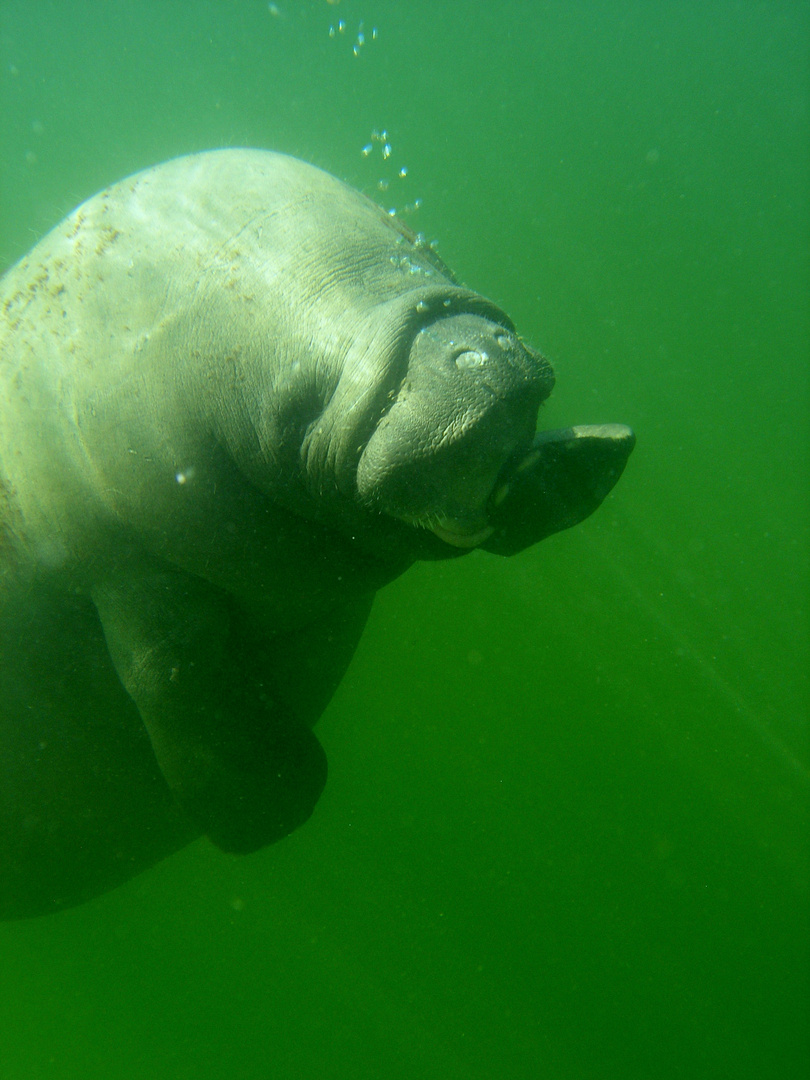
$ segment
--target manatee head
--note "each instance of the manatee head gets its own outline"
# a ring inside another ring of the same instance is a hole
[[[492,532],[488,508],[495,484],[506,462],[532,444],[539,406],[552,390],[555,378],[547,360],[520,341],[510,326],[477,313],[450,313],[421,326],[413,336],[404,377],[362,451],[356,473],[357,496],[365,506],[412,526],[428,529],[446,544],[463,549],[481,544]]]

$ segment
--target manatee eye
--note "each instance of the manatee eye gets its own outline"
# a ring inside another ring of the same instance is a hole
[[[489,359],[486,353],[474,350],[466,350],[459,353],[455,358],[455,362],[458,368],[462,370],[467,370],[480,367]]]

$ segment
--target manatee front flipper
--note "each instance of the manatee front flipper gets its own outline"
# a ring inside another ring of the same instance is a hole
[[[630,428],[618,423],[575,427],[538,433],[529,451],[507,463],[492,496],[489,518],[495,532],[480,546],[486,550],[501,555],[512,555],[556,532],[578,524],[596,510],[619,479],[635,444],[635,436]]]
[[[325,754],[311,730],[277,699],[272,687],[272,666],[264,643],[260,647],[235,615],[231,601],[208,583],[169,567],[151,565],[141,570],[127,569],[120,577],[97,588],[93,597],[101,619],[108,648],[121,681],[139,709],[163,774],[181,807],[218,846],[227,851],[249,852],[289,834],[309,817],[325,783],[327,770]]]

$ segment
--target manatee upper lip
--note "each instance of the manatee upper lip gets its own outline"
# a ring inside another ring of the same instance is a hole
[[[471,549],[479,545],[491,536],[494,530],[486,515],[482,513],[471,515],[465,520],[453,516],[431,513],[423,516],[404,514],[392,515],[413,528],[424,529],[433,533],[438,539],[456,548]]]
[[[512,452],[502,466],[490,492],[485,501],[479,508],[465,512],[463,516],[435,513],[421,517],[401,518],[410,524],[427,529],[445,543],[457,548],[470,549],[477,547],[491,537],[496,528],[491,521],[492,512],[509,492],[510,482],[514,474],[531,465],[539,456],[539,452],[533,448],[530,442]]]
[[[503,464],[483,507],[476,512],[467,516],[465,520],[449,515],[438,515],[422,523],[440,539],[444,542],[458,548],[475,548],[490,538],[495,530],[495,526],[491,522],[491,513],[509,492],[510,481],[514,474],[531,465],[539,457],[539,453],[529,441],[514,450]]]
[[[494,528],[487,523],[476,529],[471,529],[467,526],[450,518],[443,518],[438,521],[431,523],[428,527],[439,539],[453,546],[461,548],[473,548],[482,543],[492,535]]]

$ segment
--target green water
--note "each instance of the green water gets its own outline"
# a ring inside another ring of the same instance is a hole
[[[248,145],[287,150],[373,192],[383,173],[392,182],[378,198],[396,208],[423,200],[409,221],[433,239],[460,277],[508,309],[524,335],[554,359],[559,381],[541,423],[630,422],[640,441],[622,482],[594,519],[509,561],[477,553],[451,564],[419,566],[380,595],[360,651],[318,730],[330,758],[330,783],[312,822],[285,842],[248,859],[225,858],[203,840],[107,897],[53,918],[0,925],[0,1079],[5,1080],[253,1080],[293,1078],[663,1080],[676,1077],[793,1080],[808,1068],[808,435],[808,58],[810,7],[778,0],[534,2],[225,2],[0,0],[0,267],[13,262],[82,198],[136,169],[203,147]],[[393,155],[361,155],[373,129],[388,129]],[[366,44],[351,52],[362,19]]]

